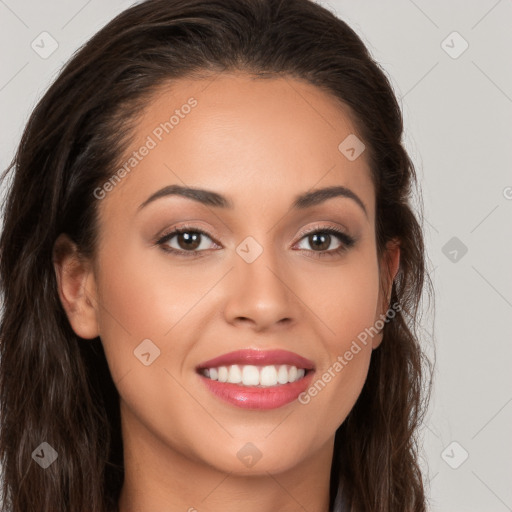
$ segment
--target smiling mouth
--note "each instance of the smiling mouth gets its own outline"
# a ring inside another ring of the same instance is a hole
[[[203,362],[196,367],[196,372],[208,390],[222,400],[234,406],[250,410],[272,410],[286,405],[296,400],[299,395],[309,386],[315,372],[315,366],[314,362],[296,353],[280,349],[263,350],[248,348],[227,353]]]
[[[310,370],[290,365],[267,365],[263,366],[234,364],[234,365],[205,368],[199,370],[200,375],[218,382],[250,387],[259,387],[263,388],[280,386],[295,382],[303,379]]]

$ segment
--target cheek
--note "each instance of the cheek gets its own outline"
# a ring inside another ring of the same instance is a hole
[[[379,292],[379,278],[377,262],[368,252],[368,256],[360,254],[344,267],[325,275],[317,275],[315,279],[315,294],[312,298],[316,312],[326,327],[323,331],[328,333],[324,338],[324,348],[327,353],[325,361],[319,369],[310,387],[302,398],[302,403],[311,408],[312,413],[323,418],[323,424],[334,430],[342,423],[354,405],[365,382],[372,352],[372,336],[375,332],[372,328],[375,324]]]
[[[185,443],[181,432],[189,432],[189,426],[180,424],[192,415],[205,414],[181,384],[182,377],[180,367],[185,360],[190,349],[190,321],[194,322],[194,307],[211,286],[211,282],[204,282],[204,274],[190,268],[178,268],[167,261],[165,257],[155,258],[153,250],[128,249],[125,244],[125,251],[117,251],[118,243],[104,248],[99,266],[100,334],[112,377],[125,407],[125,415],[134,414],[149,428],[162,422],[164,417],[171,423],[169,417],[173,416],[172,427],[167,426],[172,438]],[[144,364],[145,353],[149,353],[149,364]],[[203,280],[193,278],[203,274]],[[135,422],[131,422],[132,429]]]
[[[124,251],[118,250],[119,244],[113,244],[103,249],[98,267],[98,306],[100,334],[113,379],[117,382],[130,372],[130,380],[135,379],[138,372],[146,370],[146,379],[148,369],[168,367],[171,346],[173,360],[182,361],[188,351],[186,339],[181,330],[186,327],[188,319],[193,317],[194,307],[211,287],[211,283],[199,279],[199,272],[190,268],[178,268],[166,261],[165,257],[154,258],[154,250],[138,250],[125,247]],[[149,366],[145,366],[137,356],[140,347],[145,347],[151,352],[150,359],[158,355]]]
[[[314,279],[314,286],[310,287],[312,294],[310,300],[311,308],[323,322],[327,329],[328,334],[325,338],[330,356],[342,353],[349,348],[352,340],[356,339],[359,334],[374,324],[379,297],[379,276],[377,262],[369,250],[367,254],[361,252],[354,254],[346,264],[337,268],[333,267],[316,273]]]
[[[105,330],[110,325],[116,329],[123,329],[130,333],[133,340],[146,337],[153,337],[161,339],[180,321],[208,289],[210,283],[204,281],[204,273],[198,271],[198,266],[177,266],[167,261],[165,255],[154,256],[158,248],[141,250],[134,248],[121,254],[111,249],[104,251],[100,268],[100,298],[110,314],[104,312]]]

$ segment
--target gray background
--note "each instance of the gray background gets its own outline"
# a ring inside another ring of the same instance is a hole
[[[453,1],[399,0],[385,2],[374,0],[333,0],[322,3],[354,28],[389,75],[403,108],[406,128],[405,141],[419,174],[424,203],[426,236],[430,273],[436,289],[435,316],[426,310],[423,327],[425,343],[435,342],[437,358],[435,387],[432,403],[422,432],[423,464],[433,512],[499,512],[512,510],[512,441],[511,331],[512,305],[512,242],[510,221],[512,212],[512,4],[510,0]],[[0,0],[0,42],[2,59],[0,73],[0,166],[3,170],[10,163],[27,117],[63,64],[77,48],[120,11],[130,6],[132,1],[66,0]],[[41,32],[48,32],[59,47],[45,59],[39,53],[52,50],[52,40]]]

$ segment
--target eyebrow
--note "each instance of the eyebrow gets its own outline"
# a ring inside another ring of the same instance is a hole
[[[208,206],[230,209],[234,208],[233,202],[224,196],[216,192],[198,188],[188,187],[177,185],[171,185],[158,190],[139,206],[139,210],[145,207],[152,202],[158,199],[174,195],[188,198]],[[318,205],[331,198],[340,197],[351,199],[360,206],[367,217],[368,215],[367,210],[362,200],[351,190],[343,186],[332,186],[307,192],[300,195],[296,196],[292,204],[292,208],[301,210]]]

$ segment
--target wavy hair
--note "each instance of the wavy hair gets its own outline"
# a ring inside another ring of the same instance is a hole
[[[327,9],[309,0],[148,0],[135,5],[115,17],[74,54],[33,110],[13,159],[2,178],[11,177],[3,207],[4,224],[0,240],[0,272],[3,312],[0,327],[0,460],[2,464],[2,512],[109,512],[118,510],[118,499],[124,476],[118,393],[110,375],[100,339],[83,340],[73,332],[59,299],[52,257],[58,234],[67,233],[86,257],[95,254],[98,219],[94,190],[112,175],[129,143],[139,114],[158,88],[181,78],[203,77],[234,70],[261,77],[288,77],[308,81],[349,107],[368,152],[376,199],[376,238],[378,255],[383,256],[386,242],[398,238],[401,248],[400,266],[392,288],[391,302],[402,306],[392,321],[385,324],[383,342],[373,353],[366,382],[354,407],[336,433],[330,485],[330,510],[338,512],[425,512],[426,500],[419,463],[417,435],[430,395],[431,366],[420,344],[417,328],[422,293],[431,285],[425,269],[424,239],[418,218],[411,205],[412,184],[418,184],[414,167],[402,143],[403,118],[390,82],[355,32]],[[35,461],[44,441],[58,452],[58,462],[43,470]]]

